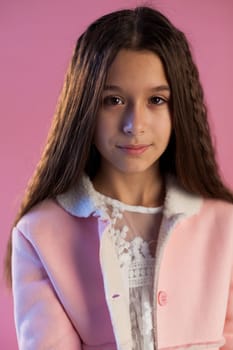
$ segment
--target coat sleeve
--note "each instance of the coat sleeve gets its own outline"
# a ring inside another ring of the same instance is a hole
[[[228,303],[226,316],[224,330],[224,335],[226,343],[225,344],[221,349],[222,350],[232,350],[233,348],[233,270],[232,268],[231,282],[230,286],[229,293]]]
[[[58,298],[42,263],[31,243],[27,239],[17,228],[13,228],[13,234],[12,269],[14,310],[15,322],[18,342],[20,350],[47,350],[51,349],[62,350],[81,350],[82,348],[80,339],[77,333],[73,327]]]

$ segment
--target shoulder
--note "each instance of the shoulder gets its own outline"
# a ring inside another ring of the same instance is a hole
[[[231,220],[233,217],[233,203],[228,202],[224,200],[218,199],[206,198],[197,194],[190,192],[183,187],[175,176],[167,176],[166,181],[166,194],[164,206],[165,208],[164,212],[167,217],[171,216],[175,214],[181,214],[188,218],[194,216],[213,217],[221,219],[227,219]]]
[[[57,236],[61,232],[73,230],[78,227],[79,218],[71,214],[61,207],[57,201],[52,199],[46,199],[36,205],[27,213],[20,219],[16,226],[19,231],[27,238],[30,240],[38,237],[42,238],[44,236],[48,237],[55,232]]]
[[[215,215],[219,217],[223,217],[228,218],[226,217],[232,218],[233,216],[233,203],[228,202],[220,199],[212,199],[204,198],[203,201],[202,211],[213,213]]]
[[[232,203],[221,200],[215,199],[203,199],[203,204],[197,217],[204,225],[206,224],[211,225],[212,229],[222,230],[226,232],[227,231],[232,234],[233,232],[233,205]]]

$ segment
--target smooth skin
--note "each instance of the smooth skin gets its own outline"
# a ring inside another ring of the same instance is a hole
[[[163,180],[159,170],[159,159],[166,149],[171,135],[172,127],[171,116],[169,108],[170,90],[162,63],[159,57],[151,51],[137,51],[121,49],[109,69],[98,113],[94,141],[96,147],[102,156],[100,169],[94,180],[94,185],[97,190],[111,197],[130,205],[157,206],[163,202],[164,190]]]

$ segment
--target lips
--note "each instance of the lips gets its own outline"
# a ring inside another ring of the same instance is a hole
[[[119,148],[124,152],[131,155],[139,155],[145,152],[151,145],[145,144],[138,144],[134,145],[130,144],[128,145],[124,145],[116,146]]]

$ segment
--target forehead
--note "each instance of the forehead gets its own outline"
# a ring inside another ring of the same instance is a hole
[[[154,52],[145,50],[141,51],[137,51],[123,49],[118,52],[107,73],[107,78],[106,80],[107,84],[114,84],[135,83],[154,85],[161,84],[167,84],[167,81],[162,61]]]

